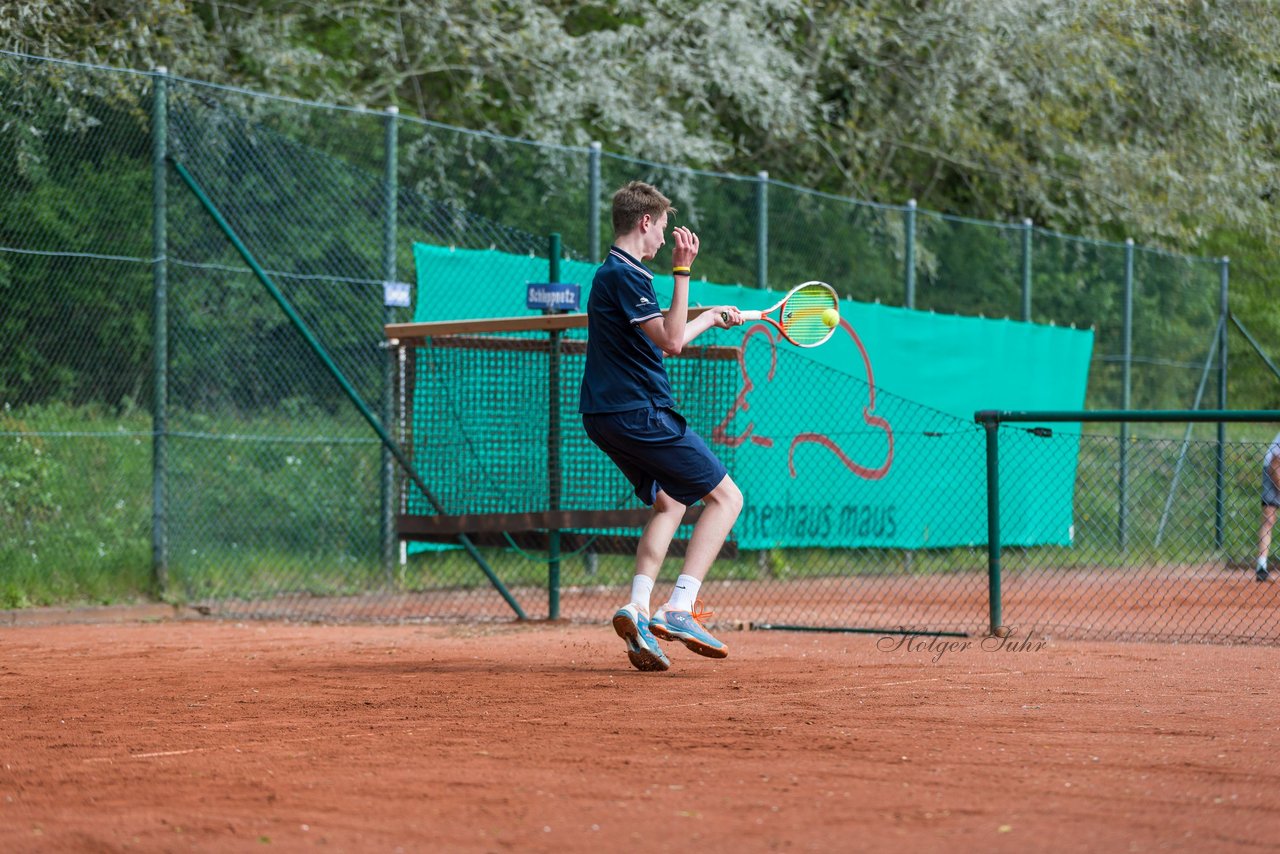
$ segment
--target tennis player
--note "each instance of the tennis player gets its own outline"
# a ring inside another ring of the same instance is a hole
[[[615,241],[593,279],[588,302],[588,341],[579,407],[588,437],[609,456],[634,486],[635,494],[653,509],[639,542],[630,601],[613,615],[613,628],[626,643],[631,665],[642,671],[666,671],[671,664],[655,638],[683,642],[693,653],[724,659],[728,647],[705,628],[697,597],[700,585],[742,510],[743,497],[722,463],[677,412],[663,358],[675,354],[709,328],[739,325],[744,321],[736,306],[716,306],[688,320],[688,292],[692,264],[699,252],[698,235],[682,225],[672,229],[674,290],[668,313],[662,313],[653,285],[654,273],[644,265],[665,245],[669,215],[676,213],[669,199],[654,186],[633,180],[613,195],[612,213]],[[705,505],[692,533],[682,569],[668,601],[650,616],[650,597],[669,546],[688,506],[702,501]]]

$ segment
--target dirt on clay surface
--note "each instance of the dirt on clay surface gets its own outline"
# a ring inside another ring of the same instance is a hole
[[[673,667],[667,674],[631,670],[619,640],[605,624],[335,625],[161,619],[150,621],[0,627],[0,851],[321,849],[340,851],[583,851],[684,846],[694,851],[818,850],[933,851],[1259,850],[1280,844],[1274,647],[1072,643],[1015,632],[1003,639],[744,631],[724,633],[731,657],[716,662],[667,644]]]

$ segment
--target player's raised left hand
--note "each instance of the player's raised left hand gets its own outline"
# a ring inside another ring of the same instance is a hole
[[[672,261],[673,267],[691,267],[699,251],[700,243],[698,236],[688,228],[683,226],[675,226],[672,232],[674,243],[672,254]]]

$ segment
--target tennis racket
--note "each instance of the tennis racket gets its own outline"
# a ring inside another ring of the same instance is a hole
[[[784,338],[796,346],[805,347],[815,347],[829,340],[839,322],[828,325],[827,321],[833,317],[838,318],[838,296],[832,287],[824,282],[810,281],[793,288],[777,304],[766,310],[741,310],[744,320],[766,322],[779,330]],[[823,315],[829,310],[834,311],[835,315]],[[722,313],[723,319],[728,320],[727,313]]]

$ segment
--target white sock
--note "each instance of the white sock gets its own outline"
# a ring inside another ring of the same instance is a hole
[[[1256,569],[1267,569],[1267,557],[1259,557],[1256,563]]]
[[[647,614],[650,612],[650,602],[651,594],[654,584],[654,579],[638,574],[633,577],[631,589],[631,604],[635,604]]]
[[[667,605],[668,610],[691,611],[694,607],[701,584],[701,581],[685,574],[681,574],[678,578]]]

